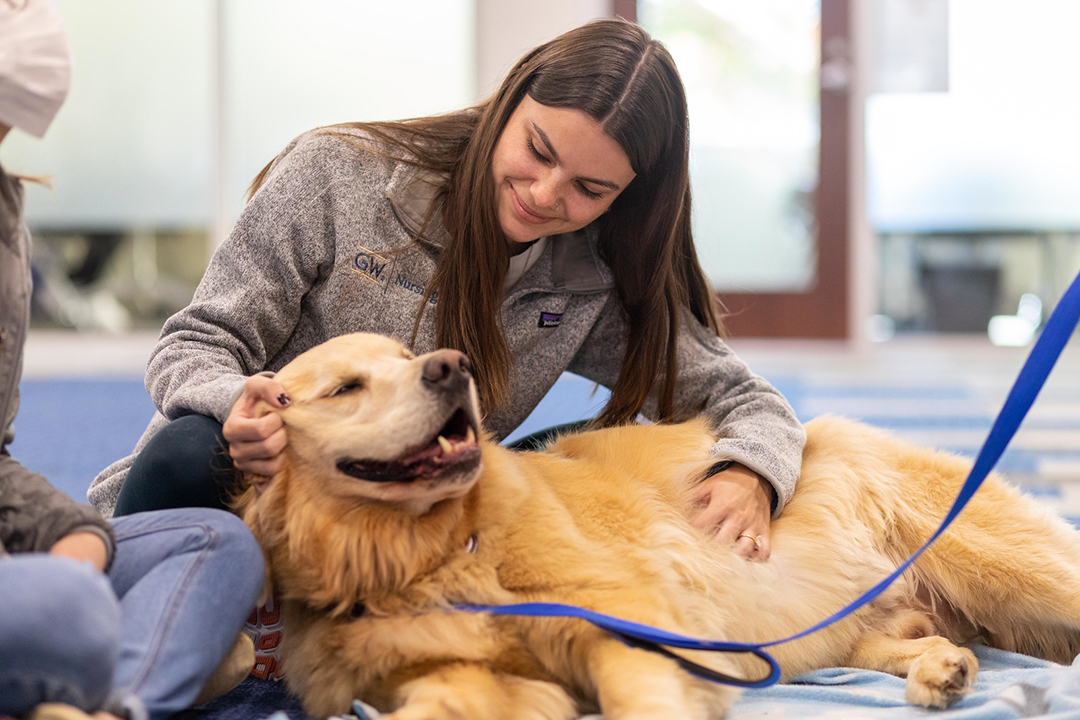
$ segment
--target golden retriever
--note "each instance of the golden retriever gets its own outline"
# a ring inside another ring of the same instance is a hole
[[[541,453],[513,453],[481,436],[475,391],[465,355],[447,349],[416,358],[396,341],[370,334],[339,337],[302,354],[277,375],[293,399],[281,413],[290,437],[284,467],[258,496],[250,487],[237,503],[267,554],[270,581],[283,600],[283,652],[287,681],[314,717],[345,713],[358,697],[401,720],[554,720],[600,710],[608,720],[722,718],[739,691],[691,676],[671,658],[632,647],[581,620],[503,617],[452,610],[455,603],[563,602],[700,638],[761,642],[789,636],[832,614],[889,573],[933,532],[970,468],[969,461],[903,444],[880,431],[844,419],[824,418],[808,423],[802,475],[793,499],[772,526],[772,557],[767,563],[747,562],[691,526],[694,485],[711,462],[712,435],[705,421],[620,427],[561,437]],[[836,625],[773,650],[785,677],[828,666],[849,666],[906,675],[909,702],[942,708],[972,688],[977,659],[961,644],[974,640],[1067,663],[1080,651],[1080,542],[1071,527],[997,478],[990,479],[948,532],[879,598]],[[763,662],[752,656],[680,652],[724,672],[754,679],[767,673]]]

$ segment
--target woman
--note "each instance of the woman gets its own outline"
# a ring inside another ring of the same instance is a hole
[[[667,51],[632,22],[605,19],[577,28],[526,54],[491,99],[467,111],[397,123],[363,123],[325,128],[299,137],[260,174],[236,228],[214,257],[190,306],[169,320],[147,368],[147,386],[162,412],[141,440],[136,455],[106,468],[91,487],[90,498],[101,510],[123,513],[175,504],[219,504],[227,489],[231,461],[240,470],[271,476],[288,439],[277,417],[251,418],[257,399],[279,406],[289,401],[279,383],[256,373],[277,370],[299,353],[334,335],[361,330],[392,335],[422,353],[440,346],[459,348],[472,358],[488,429],[502,439],[525,418],[565,369],[613,389],[597,424],[629,422],[640,412],[662,421],[704,412],[716,422],[718,466],[701,487],[701,527],[719,526],[716,538],[759,560],[769,557],[768,520],[791,497],[805,435],[787,403],[769,384],[749,372],[721,341],[718,309],[695,255],[691,234],[686,103],[678,73]],[[229,455],[214,450],[223,435]]]

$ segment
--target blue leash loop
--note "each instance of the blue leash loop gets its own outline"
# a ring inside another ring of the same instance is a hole
[[[814,625],[789,637],[762,643],[749,643],[699,640],[574,606],[557,603],[525,603],[505,605],[457,605],[458,610],[504,615],[581,618],[611,633],[629,645],[657,652],[673,659],[684,669],[698,676],[715,682],[753,688],[768,687],[778,682],[781,674],[779,664],[765,649],[799,639],[838,622],[877,597],[904,572],[937,540],[961,512],[994,467],[1030,409],[1080,319],[1080,275],[1078,275],[1061,298],[1020,372],[975,461],[950,510],[931,537],[893,572],[845,607]],[[771,670],[766,677],[756,680],[735,678],[702,666],[666,649],[672,647],[713,652],[753,654],[768,664]]]

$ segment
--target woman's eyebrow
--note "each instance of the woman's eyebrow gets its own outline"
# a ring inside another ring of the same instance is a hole
[[[556,163],[560,162],[559,156],[553,146],[545,132],[533,121],[531,125],[549,152]],[[617,183],[593,178],[581,177],[580,181],[598,185],[608,188],[614,191],[620,190],[620,186]]]

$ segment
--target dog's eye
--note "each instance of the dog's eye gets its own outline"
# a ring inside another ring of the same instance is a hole
[[[330,393],[330,397],[335,397],[339,396],[360,390],[363,386],[362,382],[358,381],[351,381],[343,384]]]

